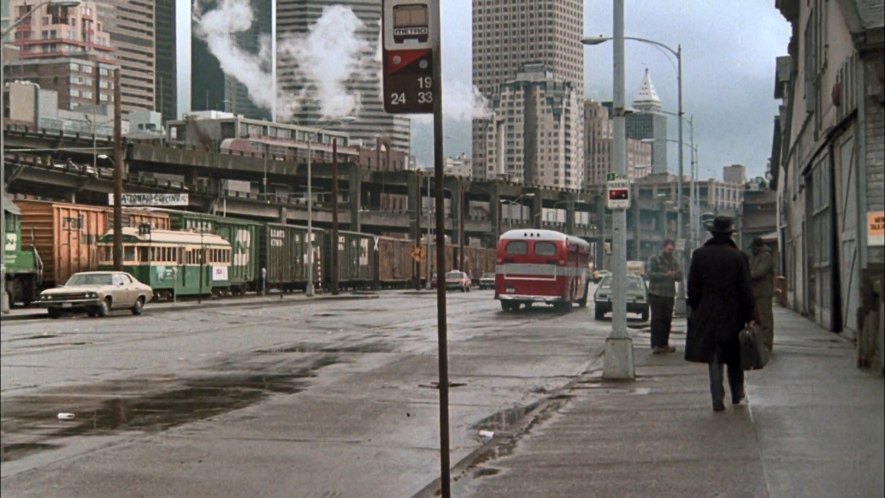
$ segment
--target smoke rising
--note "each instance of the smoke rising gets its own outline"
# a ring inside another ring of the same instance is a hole
[[[372,73],[372,57],[362,58],[371,48],[370,44],[359,37],[358,32],[366,28],[350,8],[340,5],[332,5],[324,9],[321,16],[305,35],[292,35],[280,41],[279,48],[281,56],[288,56],[296,61],[296,75],[302,76],[308,83],[297,99],[302,102],[314,91],[322,118],[333,118],[357,114],[361,105],[360,94],[347,84],[353,80],[358,80]]]
[[[365,41],[360,39],[359,31],[366,28],[350,8],[340,5],[326,6],[321,16],[306,34],[290,34],[279,40],[276,55],[271,51],[271,39],[267,35],[261,36],[258,53],[250,53],[237,45],[236,34],[249,31],[255,19],[248,0],[193,0],[193,17],[195,34],[206,42],[210,51],[219,61],[222,71],[245,86],[254,104],[276,111],[277,121],[288,121],[294,113],[314,99],[324,119],[358,114],[360,107],[360,94],[347,84],[371,76],[376,63],[372,56],[362,57],[372,47]],[[296,94],[281,91],[274,93],[276,87],[271,68],[275,55],[292,65],[296,78],[305,82],[304,87]]]

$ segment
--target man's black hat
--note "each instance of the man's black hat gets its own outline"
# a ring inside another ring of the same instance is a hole
[[[712,225],[708,229],[711,233],[716,234],[730,234],[734,232],[734,227],[731,218],[724,216],[717,216],[713,221]]]

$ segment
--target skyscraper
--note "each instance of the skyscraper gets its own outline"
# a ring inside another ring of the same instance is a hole
[[[555,77],[573,86],[579,96],[583,99],[583,47],[581,40],[583,33],[583,2],[579,0],[473,0],[473,58],[473,83],[486,98],[491,99],[501,91],[501,85],[514,79],[527,63],[538,63],[550,69]],[[487,153],[493,145],[487,143],[487,120],[478,119],[473,122],[473,155],[475,176],[487,179],[489,170]]]
[[[667,138],[667,117],[661,112],[662,108],[661,101],[657,94],[647,69],[646,70],[641,85],[633,102],[634,112],[627,115],[625,122],[627,139],[645,140],[651,142],[652,154],[652,173],[667,173],[668,169]]]
[[[124,117],[134,110],[155,110],[156,70],[155,35],[155,12],[153,0],[105,0],[96,3],[98,18],[110,36],[110,42],[115,50],[116,61],[120,68],[121,86],[121,106]]]
[[[503,84],[492,99],[493,116],[484,122],[485,143],[489,148],[482,153],[486,159],[485,178],[504,178],[519,183],[560,188],[578,189],[582,187],[584,174],[584,151],[582,145],[584,127],[582,98],[572,83],[556,77],[554,72],[540,64],[526,64],[523,71],[518,73],[514,79]]]

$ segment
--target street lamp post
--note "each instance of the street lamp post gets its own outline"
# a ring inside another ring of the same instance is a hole
[[[624,36],[623,40],[630,40],[650,44],[664,49],[672,54],[677,59],[678,109],[678,140],[679,144],[678,157],[678,171],[677,198],[682,199],[683,169],[683,114],[683,88],[682,65],[682,54],[681,43],[675,50],[666,44],[645,38]],[[676,303],[677,313],[685,314],[685,295],[684,286],[680,281]],[[677,207],[677,239],[682,239],[683,235],[681,201]],[[589,45],[595,45],[612,40],[612,37],[582,38],[582,43]],[[616,0],[617,3],[623,0]]]
[[[635,379],[635,373],[632,340],[627,332],[626,319],[626,209],[613,209],[612,216],[612,329],[606,340],[603,371],[603,377],[607,379]],[[613,126],[614,130],[612,154],[613,173],[622,178],[626,176],[625,70],[624,43],[624,0],[614,0],[613,15],[613,37],[606,39],[583,39],[581,43],[593,45],[609,40],[613,40]]]
[[[4,203],[6,199],[5,156],[5,62],[2,53],[6,37],[10,32],[44,6],[76,7],[80,4],[80,0],[48,0],[36,5],[2,31],[0,35],[0,198]],[[0,235],[2,239],[0,243],[0,312],[9,313],[9,298],[6,288],[6,245],[7,240],[6,229],[6,207],[0,204]]]
[[[500,204],[506,204],[511,206],[516,205],[520,205],[520,225],[522,225],[523,218],[522,215],[522,204],[520,201],[524,198],[533,198],[536,194],[532,192],[528,192],[522,194],[518,196],[513,200],[501,199],[499,201]],[[512,228],[512,217],[508,217],[508,229]]]
[[[314,296],[315,291],[314,284],[314,251],[312,221],[312,180],[311,173],[312,169],[311,162],[312,151],[311,147],[313,134],[309,133],[307,143],[308,147],[307,164],[307,184],[308,234],[307,246],[308,250],[308,279],[305,290],[306,296],[310,297]],[[337,244],[336,240],[333,244]]]

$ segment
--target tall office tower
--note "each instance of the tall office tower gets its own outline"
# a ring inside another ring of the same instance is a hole
[[[594,100],[585,100],[584,105],[585,139],[584,143],[585,157],[585,166],[584,183],[585,187],[605,185],[608,173],[612,172],[613,121],[610,116],[608,107]],[[650,173],[652,160],[652,144],[641,140],[627,138],[626,142],[627,150],[627,177],[631,180],[642,178]]]
[[[178,39],[178,31],[180,27],[180,23],[176,13],[176,0],[156,0],[155,9],[155,17],[156,21],[155,34],[156,60],[156,85],[155,92],[157,100],[156,110],[161,113],[163,122],[177,119],[181,117],[178,105],[178,71],[179,67],[178,50],[182,41]],[[189,28],[186,34],[189,38]]]
[[[156,63],[155,58],[155,13],[153,0],[106,0],[96,3],[98,10],[98,19],[110,35],[111,46],[115,49],[116,61],[120,68],[121,80],[121,106],[124,117],[133,111],[144,110],[155,110]]]
[[[625,121],[627,139],[645,140],[651,143],[652,153],[652,174],[668,173],[667,134],[667,117],[661,112],[662,104],[656,92],[647,68],[641,84],[633,102],[634,112],[627,115]]]
[[[96,2],[86,1],[75,7],[45,6],[45,15],[32,15],[16,26],[8,36],[8,42],[19,47],[16,60],[4,60],[6,81],[25,80],[39,84],[41,89],[57,91],[58,95],[58,108],[72,110],[80,106],[113,105],[113,84],[112,77],[115,61],[109,35],[104,29],[101,21],[96,15]],[[41,3],[34,0],[11,0],[8,5],[11,23]]]
[[[278,44],[284,44],[292,37],[304,38],[326,11],[324,9],[338,5],[350,9],[363,25],[354,34],[363,47],[359,56],[362,67],[358,74],[344,82],[345,89],[358,95],[360,103],[358,112],[352,120],[323,120],[321,96],[316,84],[308,81],[299,65],[305,62],[296,60],[283,50],[278,51],[277,68],[277,83],[281,92],[293,96],[302,96],[303,105],[293,113],[292,121],[300,125],[326,127],[345,132],[354,140],[361,140],[365,144],[374,144],[378,138],[388,141],[392,147],[404,151],[410,150],[410,120],[405,116],[388,114],[384,111],[381,96],[379,45],[380,41],[382,4],[381,0],[276,0]],[[342,30],[330,36],[346,36]]]
[[[473,83],[485,97],[491,99],[501,91],[501,85],[514,79],[526,63],[539,63],[551,69],[557,78],[570,83],[582,99],[583,93],[583,47],[581,40],[583,33],[583,0],[473,0],[472,14],[473,30],[472,56]],[[474,173],[477,178],[488,178],[489,170],[487,151],[494,150],[494,144],[488,144],[486,130],[488,123],[478,119],[473,122],[473,151]]]
[[[518,73],[514,79],[502,85],[491,101],[492,117],[483,121],[486,165],[484,178],[502,178],[519,183],[559,188],[579,189],[583,186],[584,168],[583,132],[584,128],[582,98],[572,83],[556,77],[555,73],[541,64],[526,64],[523,72]]]

